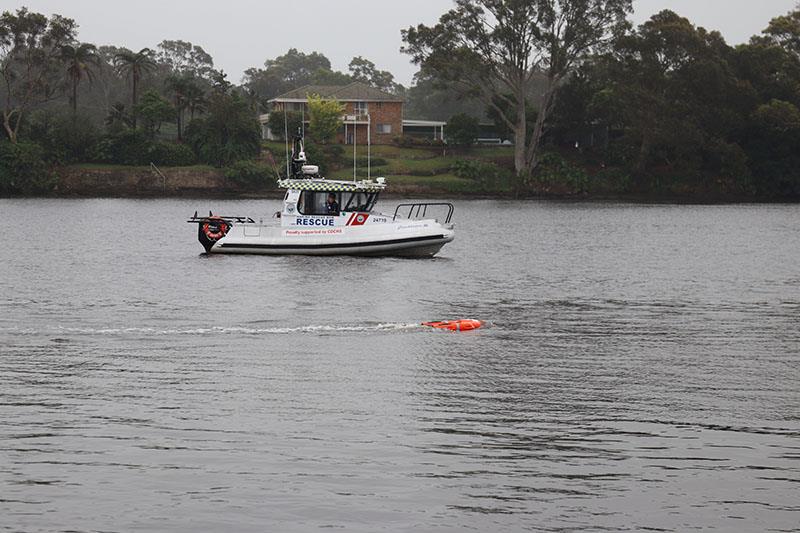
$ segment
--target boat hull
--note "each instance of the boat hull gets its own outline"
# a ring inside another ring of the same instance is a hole
[[[313,238],[305,237],[291,237],[282,232],[263,228],[258,236],[247,236],[247,227],[240,226],[209,248],[208,253],[279,255],[309,255],[320,256],[341,255],[366,256],[432,257],[446,244],[454,239],[453,229],[438,225],[429,227],[424,231],[404,232],[400,230],[378,232],[363,230],[349,230],[346,235],[332,235]]]

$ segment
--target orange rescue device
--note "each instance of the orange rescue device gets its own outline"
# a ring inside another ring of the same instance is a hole
[[[460,319],[462,320],[440,321],[428,322],[422,323],[423,326],[427,326],[439,329],[443,329],[453,331],[468,331],[480,328],[484,324],[480,320],[470,319]]]

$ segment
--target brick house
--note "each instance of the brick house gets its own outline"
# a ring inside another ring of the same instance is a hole
[[[272,104],[272,112],[282,113],[284,109],[288,111],[305,112],[307,124],[308,118],[307,102],[310,95],[318,95],[325,99],[336,100],[345,105],[344,122],[335,142],[343,144],[352,144],[354,140],[358,144],[367,144],[368,132],[371,144],[389,144],[393,137],[403,134],[403,98],[369,86],[360,82],[354,82],[347,85],[338,86],[309,85],[287,92],[268,101]],[[267,115],[262,115],[261,121],[265,138],[272,139],[283,135],[274,136],[266,127]]]

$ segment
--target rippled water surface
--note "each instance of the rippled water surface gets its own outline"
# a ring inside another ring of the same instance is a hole
[[[797,531],[800,527],[800,209],[796,206],[654,206],[456,201],[457,239],[432,260],[234,256],[205,256],[186,217],[197,209],[266,216],[278,209],[276,201],[144,200],[0,200],[4,231],[0,261],[0,528],[15,531],[307,531],[327,527],[358,531],[549,531],[644,530]],[[491,321],[489,328],[458,334],[418,328],[419,321],[458,317]]]

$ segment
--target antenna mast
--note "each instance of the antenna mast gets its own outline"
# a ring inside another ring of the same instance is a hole
[[[286,110],[286,103],[282,103],[284,115],[285,135],[284,134],[285,140],[285,145],[286,167],[286,175],[287,179],[291,179],[290,172],[290,166],[288,144],[288,122]]]
[[[357,162],[356,155],[357,133],[357,122],[358,116],[354,114],[353,127],[353,181],[356,182],[356,176]]]

